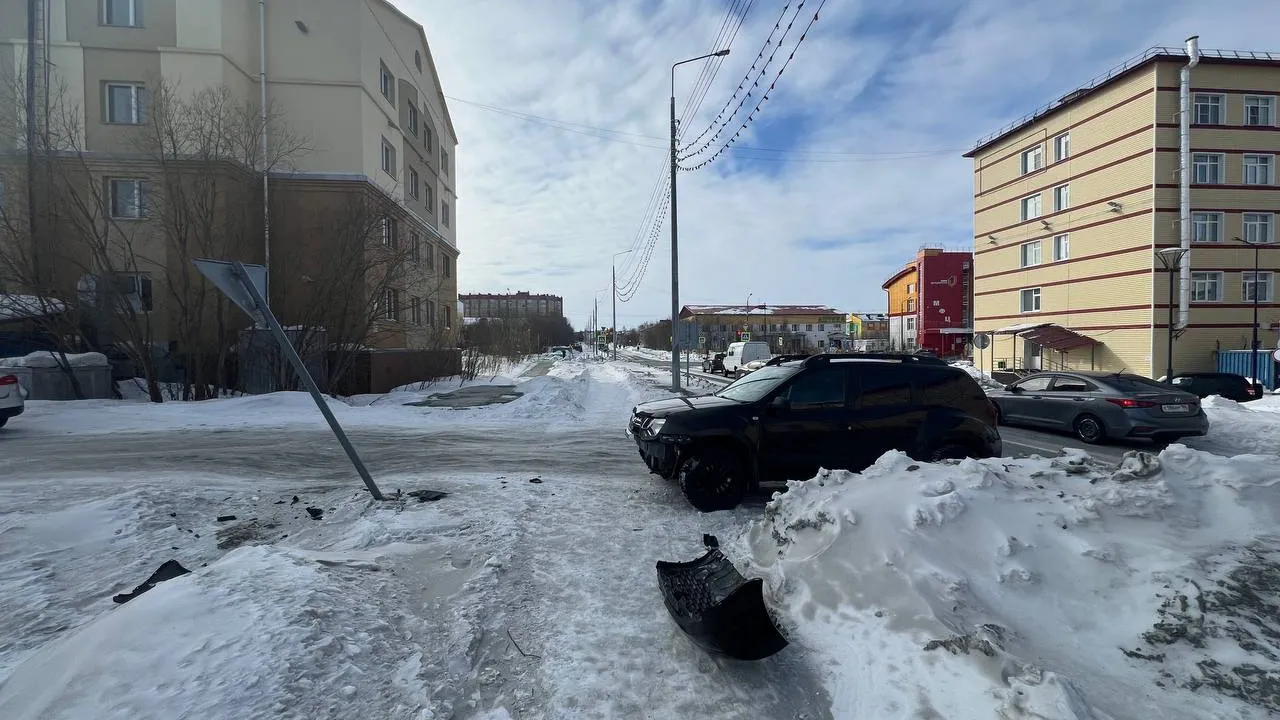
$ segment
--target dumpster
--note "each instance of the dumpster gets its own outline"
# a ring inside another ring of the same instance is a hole
[[[1254,377],[1254,353],[1248,350],[1220,350],[1217,354],[1217,372],[1232,373],[1248,377]],[[1269,391],[1274,391],[1277,387],[1278,371],[1273,349],[1259,349],[1256,354],[1256,360],[1259,377],[1253,378],[1259,382]]]

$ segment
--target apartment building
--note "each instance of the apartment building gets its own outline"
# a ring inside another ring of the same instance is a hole
[[[465,318],[496,318],[563,317],[563,297],[547,294],[536,294],[526,291],[519,291],[514,293],[492,294],[478,293],[461,295],[460,300]]]
[[[887,294],[888,310],[888,339],[891,348],[902,350],[927,350],[946,358],[966,355],[966,345],[972,337],[972,293],[973,253],[931,248],[920,248],[915,258],[896,272],[881,285]]]
[[[688,305],[683,307],[680,314],[681,321],[697,324],[700,346],[711,351],[724,351],[729,343],[742,340],[765,341],[778,353],[796,353],[825,350],[840,346],[847,338],[846,315],[840,311],[824,305]]]
[[[1156,252],[1179,246],[1180,69],[1188,63],[1188,52],[1178,48],[1154,48],[980,141],[964,156],[974,161],[974,233],[976,329],[992,335],[996,367],[1125,369],[1158,377],[1165,371],[1170,327],[1170,282],[1178,284],[1178,271],[1168,272]],[[1280,151],[1277,99],[1280,95],[1280,54],[1205,50],[1191,73],[1191,236],[1188,324],[1179,329],[1175,310],[1173,367],[1186,371],[1214,369],[1216,350],[1248,348],[1256,292],[1263,347],[1275,347],[1280,310],[1275,298],[1275,272],[1280,263],[1280,246],[1274,245],[1280,190],[1276,177],[1276,156]],[[1273,243],[1259,251],[1261,272],[1254,276],[1254,248],[1247,243]]]
[[[385,0],[268,0],[262,21],[257,0],[37,0],[37,66],[49,70],[44,96],[57,95],[61,109],[75,108],[76,150],[116,232],[137,233],[133,248],[143,259],[131,275],[136,308],[149,316],[156,346],[170,345],[183,334],[160,280],[186,269],[153,208],[161,192],[154,158],[137,152],[161,93],[188,97],[206,88],[224,88],[231,101],[257,107],[265,74],[267,102],[275,119],[299,147],[269,173],[269,214],[264,214],[260,168],[221,162],[207,171],[225,173],[233,180],[220,202],[251,220],[241,233],[249,236],[226,252],[245,262],[263,263],[269,253],[271,304],[283,321],[308,317],[318,300],[304,291],[339,261],[369,252],[396,256],[405,268],[383,283],[356,276],[325,303],[376,306],[377,332],[366,345],[415,348],[450,343],[457,321],[457,137],[422,26]],[[28,1],[0,1],[0,77],[23,75],[28,61]],[[0,134],[0,155],[24,156],[21,130]],[[0,128],[24,127],[18,103],[0,102]],[[281,151],[275,125],[268,124],[268,157]]]

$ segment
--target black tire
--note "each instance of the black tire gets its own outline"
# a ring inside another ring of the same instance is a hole
[[[678,472],[679,483],[682,491],[691,505],[700,512],[712,512],[736,508],[745,497],[750,487],[750,483],[744,463],[727,448],[711,447],[704,450],[697,451],[686,461]]]
[[[1099,418],[1090,414],[1085,414],[1078,417],[1073,424],[1073,429],[1077,438],[1088,444],[1097,444],[1106,440],[1106,431],[1105,426]]]
[[[936,447],[927,454],[927,461],[931,463],[937,463],[946,460],[961,460],[969,457],[973,454],[966,447],[958,444],[946,444]]]

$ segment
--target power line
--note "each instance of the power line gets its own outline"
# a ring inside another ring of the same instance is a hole
[[[725,118],[724,113],[747,85],[752,73],[757,67],[769,47],[773,46],[773,36],[780,28],[783,20],[791,5],[791,0],[788,0],[778,17],[773,28],[758,52],[756,57],[733,93],[720,110],[712,122],[688,144],[693,145],[700,141],[711,132],[722,122],[727,123],[732,119],[733,115]],[[756,81],[758,83],[759,76],[763,74],[768,65],[767,60],[761,68]],[[803,5],[803,0],[796,10],[797,14]],[[741,101],[734,114],[741,108]]]
[[[734,144],[743,131],[754,119],[756,114],[768,99],[786,69],[794,58],[797,51],[818,19],[826,0],[821,0],[816,11],[790,53],[787,59],[779,69],[768,89],[763,94],[755,107],[726,143],[705,160],[694,166],[682,169],[689,171],[700,169],[712,163],[730,147]]]
[[[737,12],[741,0],[735,0],[727,12],[725,22],[722,26],[722,31],[712,44],[712,52],[731,48],[755,0],[746,0],[741,13]],[[697,82],[677,126],[677,130],[682,128],[696,116],[724,62],[724,56],[712,57],[714,68],[710,63],[704,66],[704,73],[707,77],[699,92]],[[731,31],[726,31],[731,20],[735,20]]]

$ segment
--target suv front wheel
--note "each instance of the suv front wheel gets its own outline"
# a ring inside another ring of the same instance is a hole
[[[698,450],[684,463],[678,472],[678,478],[682,491],[692,506],[702,512],[711,512],[730,509],[738,506],[746,496],[750,486],[746,468],[739,458],[727,448],[714,446]]]

